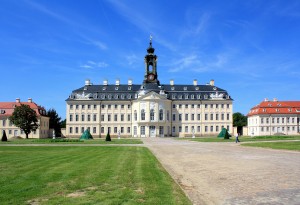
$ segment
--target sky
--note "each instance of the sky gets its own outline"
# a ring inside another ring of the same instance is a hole
[[[279,101],[300,100],[300,0],[250,0],[246,1],[202,0],[150,0],[122,0],[118,1],[108,0],[0,0],[0,57],[1,87],[0,102],[11,102],[18,98],[25,102],[29,98],[48,109],[53,107],[64,120],[66,115],[66,100],[73,90],[83,87],[87,78],[94,84],[102,84],[104,79],[113,85],[118,78],[122,84],[127,84],[128,79],[132,79],[134,84],[141,84],[144,76],[144,58],[151,34],[155,53],[158,57],[158,78],[162,84],[169,84],[171,78],[177,84],[192,84],[194,79],[198,79],[198,84],[206,84],[213,78],[217,87],[227,90],[233,99],[233,112],[247,113],[251,108],[267,98],[271,100],[276,97]]]

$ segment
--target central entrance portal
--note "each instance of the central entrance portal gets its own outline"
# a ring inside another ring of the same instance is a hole
[[[150,133],[150,137],[156,137],[156,135],[155,126],[149,126]]]

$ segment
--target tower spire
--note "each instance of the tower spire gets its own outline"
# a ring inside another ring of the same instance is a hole
[[[149,46],[147,49],[147,55],[146,55],[144,60],[145,62],[145,70],[144,83],[154,83],[159,84],[157,70],[157,57],[154,53],[155,49],[152,46],[152,38],[153,38],[151,34],[150,35],[150,39]]]

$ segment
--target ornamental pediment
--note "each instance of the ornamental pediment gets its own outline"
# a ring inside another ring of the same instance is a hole
[[[151,91],[153,92],[150,92],[143,96],[138,99],[140,100],[163,100],[167,99],[164,95],[156,94],[158,93]]]

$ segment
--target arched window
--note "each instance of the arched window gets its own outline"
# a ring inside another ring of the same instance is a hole
[[[134,120],[137,121],[137,112],[138,111],[134,110]]]
[[[145,120],[145,110],[143,108],[141,111],[141,120]]]
[[[163,118],[163,110],[161,108],[159,111],[159,120],[161,120],[162,122]]]
[[[150,112],[150,121],[154,121],[154,109],[151,109]]]

